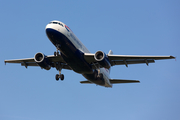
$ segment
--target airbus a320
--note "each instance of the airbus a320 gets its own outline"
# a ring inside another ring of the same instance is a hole
[[[110,73],[110,68],[115,65],[125,65],[127,68],[129,64],[134,64],[145,63],[147,66],[149,63],[153,63],[156,61],[154,60],[169,59],[173,59],[176,57],[170,56],[149,56],[127,55],[113,55],[113,52],[110,50],[108,54],[107,54],[102,51],[97,51],[95,54],[91,53],[75,35],[72,31],[67,25],[62,22],[55,20],[48,23],[45,29],[46,33],[46,34],[49,39],[56,48],[56,50],[53,55],[46,56],[45,54],[41,53],[36,53],[34,57],[34,58],[7,60],[3,61],[6,63],[19,63],[27,68],[29,66],[38,66],[42,68],[42,69],[49,70],[52,68],[56,68],[58,72],[60,73],[55,75],[55,79],[58,81],[59,79],[64,80],[64,76],[61,72],[62,69],[65,69],[72,70],[77,73],[81,74],[88,80],[79,82],[85,84],[89,84],[94,83],[94,84],[106,87],[112,87],[112,84],[121,83],[137,83],[140,81],[136,80],[113,79],[111,79],[109,75]]]

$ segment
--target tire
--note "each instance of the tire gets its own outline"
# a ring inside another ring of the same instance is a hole
[[[60,75],[56,74],[55,78],[58,82],[59,78],[59,76]]]
[[[57,54],[58,57],[60,55],[58,51]]]
[[[60,76],[61,80],[64,80],[64,75],[62,73]]]
[[[57,55],[55,51],[54,54],[55,57]]]

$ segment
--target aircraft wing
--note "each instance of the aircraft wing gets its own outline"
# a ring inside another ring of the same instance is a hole
[[[133,64],[146,63],[148,65],[149,63],[153,63],[156,61],[154,60],[170,59],[175,59],[175,57],[171,56],[148,56],[132,55],[117,55],[107,54],[107,56],[109,59],[111,66],[118,65],[126,65],[127,68],[128,66],[128,64]],[[89,53],[85,53],[84,56],[85,60],[90,63],[97,63],[97,62],[94,57],[95,54]]]
[[[27,68],[29,66],[40,66],[35,62],[34,58],[24,58],[26,59],[21,59],[7,60],[3,61],[6,63],[4,64],[9,63],[17,63],[21,64],[21,65],[26,67]],[[63,59],[60,55],[58,56],[50,55],[52,56],[46,56],[48,59],[52,67],[55,67],[56,62],[61,62],[59,63],[63,64],[63,69],[67,69],[71,70],[71,68],[65,63]]]

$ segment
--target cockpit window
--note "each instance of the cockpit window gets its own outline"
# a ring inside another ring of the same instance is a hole
[[[58,22],[51,22],[54,24],[58,24]]]
[[[58,24],[63,27],[63,24],[62,24],[58,22],[51,22],[48,24]]]

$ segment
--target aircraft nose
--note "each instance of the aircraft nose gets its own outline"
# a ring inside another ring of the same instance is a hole
[[[47,35],[51,33],[52,33],[52,29],[50,28],[46,28],[45,31]]]
[[[47,37],[51,40],[54,38],[55,34],[55,30],[51,28],[46,28],[46,31],[45,29]]]
[[[63,38],[62,34],[58,31],[54,29],[50,28],[46,28],[46,34],[49,39],[54,45],[59,44],[61,44]]]
[[[53,24],[47,24],[45,30],[48,37],[54,36],[54,35],[56,32],[57,31],[60,29],[55,25]]]

